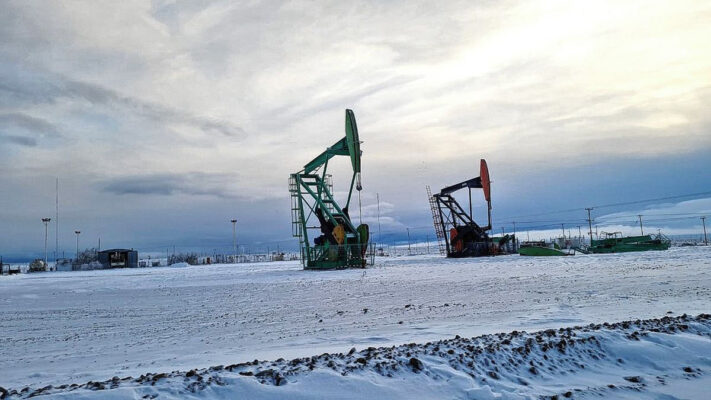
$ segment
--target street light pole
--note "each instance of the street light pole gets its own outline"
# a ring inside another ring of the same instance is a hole
[[[44,223],[45,229],[44,250],[44,262],[45,270],[47,267],[47,250],[48,230],[48,224],[51,220],[51,218],[42,218],[42,222]]]
[[[408,226],[407,230],[408,240],[408,255],[411,255],[410,238],[410,231]]]
[[[75,230],[76,238],[76,261],[78,262],[79,244],[79,236],[81,232],[79,230]]]
[[[237,263],[236,262],[236,255],[237,251],[236,242],[236,225],[237,219],[231,219],[231,222],[233,226],[233,262]]]
[[[592,225],[591,210],[594,208],[585,208],[588,214],[589,230],[590,240],[590,244],[592,247]]]
[[[381,231],[380,214],[380,210],[379,193],[376,193],[377,207],[377,211],[378,231],[378,242],[382,242],[381,237]]]

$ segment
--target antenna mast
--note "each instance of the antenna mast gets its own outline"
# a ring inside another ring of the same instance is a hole
[[[58,177],[56,177],[56,204],[55,227],[55,260],[56,262],[59,257],[59,239],[58,241],[59,234],[58,236],[59,228],[59,208],[58,185]]]

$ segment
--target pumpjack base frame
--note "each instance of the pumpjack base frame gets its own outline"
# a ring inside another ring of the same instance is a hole
[[[310,174],[292,174],[290,180],[290,190],[292,197],[292,223],[294,236],[300,237],[302,265],[304,269],[315,270],[341,269],[352,268],[364,268],[368,261],[362,251],[366,244],[361,242],[360,238],[346,214],[338,207],[333,198],[326,177]],[[309,244],[310,236],[308,230],[317,229],[308,225],[309,217],[314,215],[317,209],[321,209],[330,220],[335,222],[337,220],[346,225],[345,243],[341,244],[330,243],[322,244]]]

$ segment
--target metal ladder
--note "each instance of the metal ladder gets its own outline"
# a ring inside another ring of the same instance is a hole
[[[431,210],[433,221],[434,226],[438,243],[439,251],[441,255],[445,255],[445,245],[443,241],[444,237],[444,230],[441,221],[439,217],[438,208],[436,200],[433,196],[429,185],[427,185],[426,189]]]
[[[298,237],[300,241],[300,245],[303,240],[302,224],[299,205],[300,187],[296,180],[296,177],[292,175],[289,179],[289,190],[291,197],[291,212],[292,234],[293,237]]]

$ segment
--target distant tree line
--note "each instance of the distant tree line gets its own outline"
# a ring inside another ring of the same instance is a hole
[[[98,262],[98,249],[94,248],[87,248],[82,251],[78,254],[76,259],[76,263],[80,265],[87,264],[94,262]]]

